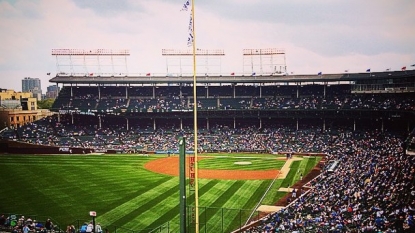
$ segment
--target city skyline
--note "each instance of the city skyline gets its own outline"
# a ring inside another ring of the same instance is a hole
[[[29,92],[33,94],[33,97],[39,100],[41,100],[42,96],[42,93],[41,80],[38,78],[25,77],[24,79],[23,77],[21,84],[22,82],[21,91],[24,92]]]
[[[389,70],[414,69],[411,65],[415,64],[415,46],[413,42],[415,38],[415,2],[404,0],[392,2],[384,0],[378,1],[326,1],[322,0],[307,2],[297,0],[288,2],[245,0],[241,1],[229,0],[225,1],[213,0],[208,2],[195,0],[195,23],[196,47],[203,49],[223,49],[226,53],[221,62],[221,70],[222,74],[239,73],[243,70],[242,49],[282,48],[286,51],[287,73],[306,74],[354,72],[365,72],[368,68],[373,72]],[[6,81],[0,87],[20,91],[20,80],[26,77],[35,77],[41,79],[43,91],[52,83],[47,82],[57,73],[56,59],[51,54],[51,49],[130,49],[131,55],[128,59],[128,73],[166,73],[166,58],[161,55],[162,49],[188,49],[187,43],[189,12],[180,11],[185,1],[181,0],[153,1],[99,1],[63,0],[55,1],[39,0],[33,1],[11,0],[1,0],[0,5],[0,30],[3,36],[0,45],[0,77]]]

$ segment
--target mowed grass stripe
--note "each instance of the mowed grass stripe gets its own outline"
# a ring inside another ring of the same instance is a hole
[[[215,211],[219,210],[222,206],[233,193],[242,186],[243,181],[231,180],[217,180],[213,186],[211,186],[209,190],[205,192],[199,194],[199,216],[203,216],[205,208],[203,207],[208,207]],[[194,195],[191,195],[189,199],[188,206],[194,206]],[[205,182],[209,180],[202,179],[201,182]]]
[[[43,214],[47,212],[51,212],[54,218],[58,218],[62,215],[73,216],[67,213],[72,210],[64,207],[61,212],[54,208],[62,205],[62,199],[66,203],[72,199],[68,193],[70,193],[68,189],[57,196],[50,187],[51,186],[43,176],[43,171],[39,171],[34,167],[26,164],[26,165],[16,167],[2,164],[1,176],[6,179],[2,179],[5,183],[0,182],[2,187],[0,193],[3,198],[3,203],[11,203],[12,205],[8,212],[32,213]],[[3,210],[6,205],[2,204]],[[67,203],[65,207],[69,206]]]
[[[178,190],[178,185],[176,185],[158,195],[153,195],[153,198],[144,203],[139,205],[132,211],[127,213],[121,218],[116,221],[112,222],[111,225],[116,226],[122,226],[123,228],[132,229],[136,230],[145,228],[154,221],[158,219],[162,215],[166,212],[170,210],[179,203]],[[140,215],[139,221],[131,221]],[[176,214],[178,214],[179,209],[176,209]],[[168,221],[170,219],[164,219],[164,221]]]
[[[153,190],[160,186],[164,183],[169,181],[173,179],[172,177],[168,177],[158,180],[155,183],[151,183],[152,188],[147,187],[147,189],[140,189],[133,191],[135,192],[130,192],[126,194],[120,193],[118,198],[113,200],[104,200],[101,202],[106,204],[100,206],[100,214],[102,214],[104,218],[97,218],[102,220],[102,224],[120,226],[124,224],[122,221],[115,223],[114,222],[118,219],[111,216],[115,215],[119,218],[122,218],[124,214],[128,214],[128,212],[124,213],[123,209],[119,210],[120,206],[126,205],[126,201],[133,200],[141,197],[143,199],[142,206],[147,201],[152,200],[153,196],[152,197],[153,193],[145,195],[148,189]],[[137,218],[141,214],[138,214],[133,217]],[[134,186],[130,189],[134,190]],[[133,206],[132,209],[136,209]],[[117,211],[114,214],[113,211]],[[139,208],[138,204],[136,207]],[[133,222],[135,220],[130,220]],[[174,185],[174,181],[172,185]]]
[[[178,178],[165,175],[156,174],[146,170],[143,165],[148,161],[163,157],[157,156],[144,157],[140,156],[89,156],[50,155],[45,156],[31,155],[17,156],[6,155],[0,158],[0,188],[0,193],[4,204],[1,211],[6,212],[48,216],[64,225],[91,220],[87,213],[91,210],[95,210],[98,214],[97,220],[105,227],[115,221],[120,227],[132,229],[139,228],[157,227],[168,222],[178,229],[178,196]],[[268,183],[271,181],[239,181],[199,179],[199,207],[212,206],[213,215],[218,214],[217,209],[224,207],[230,216],[224,226],[225,229],[233,229],[236,221],[239,225],[240,220],[235,218],[235,211],[229,208],[242,209],[256,204],[255,199],[260,198],[267,186],[264,182]],[[234,159],[243,160],[250,160],[264,155],[245,155],[230,154]],[[141,213],[137,209],[149,202],[160,197],[164,197],[151,207],[143,208]],[[208,224],[221,225],[213,216]],[[28,208],[26,200],[32,200],[33,204]],[[231,187],[237,187],[233,192],[226,191]],[[270,155],[264,161],[274,161]],[[310,166],[311,162],[307,162],[306,169]],[[232,196],[222,196],[225,192]],[[217,169],[214,164],[210,169]],[[248,214],[243,211],[243,217]],[[223,161],[219,156],[218,161]],[[109,219],[100,218],[104,216]],[[191,196],[189,200],[195,198]]]
[[[235,157],[239,158],[246,157],[251,157],[269,159],[274,159],[278,157],[285,157],[285,155],[264,154],[252,153],[210,153],[206,156],[213,157],[231,157],[235,158]]]
[[[36,183],[32,182],[26,182],[24,186],[20,190],[21,194],[17,194],[13,199],[14,206],[18,209],[23,209],[29,213],[34,213],[40,207],[47,208],[49,207],[60,206],[60,198],[55,195],[55,194],[48,192],[49,188],[44,188]],[[28,177],[32,177],[36,180],[37,175],[34,171],[26,170],[24,176]],[[59,218],[61,214],[68,214],[52,210],[53,216]],[[8,201],[7,199],[2,201]],[[35,195],[36,199],[33,198]]]
[[[269,191],[263,200],[261,204],[266,205],[272,205],[279,199],[276,199],[276,195],[283,182],[283,179],[277,179],[273,184],[270,189]],[[267,186],[266,188],[268,188]],[[265,193],[265,190],[264,191]]]
[[[114,190],[113,186],[109,187],[105,179],[102,179],[102,174],[106,174],[101,166],[97,166],[93,163],[87,165],[91,167],[81,168],[78,166],[73,166],[73,171],[67,171],[58,165],[63,163],[55,164],[44,159],[52,159],[57,158],[52,156],[45,158],[35,156],[31,158],[29,156],[23,166],[19,163],[19,169],[13,169],[10,174],[17,173],[14,171],[25,171],[28,169],[32,169],[36,170],[36,174],[40,175],[37,179],[35,175],[30,175],[30,179],[45,191],[49,196],[58,195],[55,190],[61,190],[66,193],[71,193],[73,197],[77,197],[76,201],[71,201],[71,198],[63,198],[63,200],[56,204],[49,201],[47,203],[43,203],[46,198],[44,198],[34,192],[30,192],[30,198],[33,199],[41,199],[36,201],[44,207],[38,209],[45,209],[46,205],[48,210],[68,206],[72,202],[72,206],[75,203],[79,203],[80,207],[74,209],[73,213],[85,212],[89,211],[93,205],[90,203],[97,199],[100,207],[102,205],[102,194],[108,194],[103,196],[109,197]],[[27,172],[23,172],[23,180],[16,183],[25,187],[24,183],[24,179],[28,178]],[[14,197],[12,202],[17,201],[19,203],[27,203],[26,198],[22,198],[23,201],[18,201],[18,199]],[[134,190],[134,182],[130,182],[132,187],[126,187],[126,189]],[[119,176],[120,172],[118,170],[118,180],[123,182],[124,178]],[[33,160],[43,160],[34,165]],[[155,177],[151,172],[147,172],[149,177]],[[75,185],[72,191],[67,187],[73,185]],[[114,167],[107,167],[109,171],[113,171]],[[76,157],[76,159],[84,160],[84,157]],[[16,211],[16,206],[13,206],[12,212]],[[90,171],[97,168],[98,172],[92,172]],[[3,185],[3,187],[13,187],[10,185]],[[96,176],[101,178],[96,179],[90,178]],[[128,175],[124,171],[120,174]],[[52,216],[56,217],[55,213],[52,212]],[[69,159],[72,164],[74,159]],[[14,176],[13,181],[16,181],[16,176]],[[67,181],[73,179],[75,182]],[[87,177],[87,179],[82,179],[82,177]],[[23,156],[18,158],[21,159],[25,157]],[[59,197],[51,199],[60,199]],[[22,208],[26,211],[27,211],[27,208]],[[132,167],[130,165],[125,168]],[[84,207],[86,211],[82,211]],[[36,198],[37,195],[41,198]],[[122,199],[122,196],[117,197]],[[50,205],[54,208],[49,208]],[[119,169],[118,166],[115,170]],[[145,176],[139,176],[142,178]]]
[[[238,180],[220,180],[222,181],[216,183],[213,187],[210,188],[208,192],[204,193],[199,193],[199,206],[222,207],[221,206],[221,204],[217,201],[227,192],[229,192],[229,189],[233,186],[234,186],[237,181]],[[194,202],[194,198],[192,198],[188,204],[193,206]]]
[[[223,227],[218,225],[208,226],[209,230],[218,231],[229,232],[234,230],[238,228],[243,225],[255,206],[260,200],[270,181],[266,180],[258,180],[256,181],[251,181],[246,183],[236,192],[234,196],[230,197],[227,203],[223,207],[228,210],[224,212],[223,216],[216,215],[215,217],[211,219],[214,222],[223,219]]]
[[[228,189],[224,190],[222,194],[216,198],[216,199],[211,205],[207,205],[208,208],[200,210],[200,220],[205,224],[211,222],[215,222],[217,223],[222,222],[221,215],[221,208],[229,208],[229,202],[233,202],[235,201],[238,203],[233,207],[237,206],[241,207],[245,203],[249,196],[241,198],[240,191],[244,185],[246,189],[253,186],[251,185],[245,185],[249,182],[238,181],[234,181],[233,184],[228,187]],[[209,227],[209,232],[220,232],[219,229]],[[224,218],[223,220],[224,226],[230,223],[227,223]],[[216,227],[222,227],[222,223],[221,225]],[[237,196],[235,199],[232,197]],[[204,211],[208,211],[207,213]]]
[[[170,211],[167,211],[157,219],[150,224],[148,225],[147,229],[153,229],[158,227],[164,224],[168,224],[166,220],[169,220],[170,231],[173,232],[177,232],[180,230],[179,227],[180,220],[179,217],[179,204],[175,205]],[[204,184],[199,185],[199,196],[203,196],[204,193],[210,193],[210,191],[215,185],[219,183],[219,180],[208,180],[207,182],[203,182]],[[187,202],[192,203],[194,203],[194,193],[193,195],[189,195],[187,198]],[[179,200],[179,196],[177,195],[176,197],[178,201]],[[189,209],[186,210],[189,211]]]
[[[108,188],[105,181],[104,183],[102,179],[103,178],[95,179],[92,170],[94,166],[91,164],[91,168],[85,169],[81,169],[77,166],[74,167],[75,171],[69,173],[66,169],[62,169],[58,166],[48,166],[46,170],[42,167],[47,164],[42,161],[43,164],[39,167],[38,165],[31,165],[31,168],[35,168],[36,172],[37,173],[27,174],[30,169],[26,169],[24,165],[20,171],[25,171],[25,176],[31,177],[36,182],[37,186],[42,187],[41,191],[48,196],[54,197],[51,199],[46,198],[34,191],[29,191],[30,194],[28,199],[38,196],[37,205],[48,206],[53,206],[53,209],[61,207],[63,209],[67,210],[66,207],[70,206],[74,203],[83,203],[84,209],[74,208],[73,213],[79,212],[81,211],[86,213],[92,206],[97,206],[102,205],[102,198],[99,196],[111,196],[114,189],[113,187]],[[81,173],[80,177],[90,177],[86,180],[74,179],[77,183],[71,183],[68,177],[74,174],[80,175],[78,174]],[[54,213],[53,217],[59,217],[62,212]],[[71,190],[67,188],[69,186],[76,186]],[[20,203],[27,205],[27,201],[21,201]],[[67,195],[67,193],[72,193],[72,196]],[[123,180],[121,176],[117,179]],[[39,173],[40,177],[35,176]],[[134,188],[129,188],[127,189],[134,190]],[[89,197],[94,195],[94,198]],[[34,158],[35,160],[41,158]],[[94,173],[101,173],[100,171]]]
[[[315,157],[311,157],[310,156],[309,161],[305,169],[304,174],[308,174],[320,161],[322,158],[321,156],[317,156]]]
[[[263,193],[261,194],[255,194],[256,190],[263,185],[269,183],[269,181],[264,181],[256,180],[258,181],[240,182],[236,182],[239,188],[233,188],[232,191],[233,191],[232,195],[224,195],[215,203],[221,204],[221,208],[224,208],[224,212],[219,208],[215,210],[211,209],[208,212],[205,217],[208,224],[208,228],[209,232],[219,232],[223,231],[222,226],[226,229],[234,228],[240,224],[238,215],[245,211],[241,210],[246,206],[253,205],[249,207],[252,209],[259,200]],[[219,225],[218,224],[210,225],[209,222],[211,223],[222,222],[223,224]],[[203,213],[200,215],[203,216]],[[250,202],[250,204],[246,203]]]
[[[220,170],[264,170],[281,169],[285,162],[285,161],[275,159],[253,158],[252,157],[248,158],[237,158],[231,157],[227,158],[218,157],[220,158],[208,158],[204,159],[199,162],[199,169],[210,169],[214,168]],[[253,163],[248,165],[242,165],[234,164],[237,162],[248,162]]]
[[[295,176],[297,173],[298,168],[300,164],[300,161],[293,161],[290,167],[290,170],[286,177],[283,181],[281,185],[281,187],[286,188],[292,186],[294,184],[294,180]]]
[[[299,165],[297,169],[297,171],[294,176],[293,181],[294,183],[299,180],[301,179],[301,175],[302,175],[306,174],[304,173],[308,163],[310,162],[310,159],[308,158],[303,158],[303,160],[301,160]]]
[[[133,218],[135,218],[145,210],[153,208],[154,204],[158,202],[167,197],[165,196],[177,190],[178,178],[174,177],[161,184],[156,187],[153,187],[145,192],[127,201],[104,213],[97,218],[104,225],[115,225],[120,226],[124,225]],[[133,212],[133,214],[129,214]]]

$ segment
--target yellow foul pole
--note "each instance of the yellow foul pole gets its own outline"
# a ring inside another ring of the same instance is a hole
[[[191,8],[192,20],[193,41],[192,45],[193,53],[193,87],[194,109],[194,142],[195,170],[195,225],[195,233],[199,233],[199,205],[198,200],[199,196],[198,189],[198,135],[197,112],[197,106],[198,108],[197,99],[197,93],[196,82],[197,84],[196,75],[196,37],[195,33],[194,0],[192,0]]]

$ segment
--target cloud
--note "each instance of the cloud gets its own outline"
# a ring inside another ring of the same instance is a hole
[[[84,9],[88,9],[92,10],[95,14],[107,17],[113,17],[121,15],[125,15],[132,12],[141,12],[145,11],[140,2],[135,1],[125,0],[118,0],[116,1],[112,0],[72,0],[79,8]]]
[[[274,1],[270,0],[258,1],[225,1],[214,0],[201,3],[201,8],[210,12],[216,17],[244,24],[255,23],[256,27],[246,28],[246,34],[255,33],[268,32],[268,36],[277,42],[292,42],[297,45],[329,56],[344,55],[348,53],[359,53],[369,55],[374,55],[387,52],[410,53],[415,51],[414,39],[413,26],[415,22],[415,3],[411,1],[405,1],[393,2],[384,0],[380,1],[347,1],[346,5],[344,1],[302,1],[298,0],[290,1]]]
[[[369,66],[373,69],[397,68],[415,63],[414,27],[415,23],[415,2],[407,0],[388,1],[384,0],[357,1],[323,0],[308,1],[298,0],[286,1],[264,0],[212,0],[208,1],[198,1],[195,10],[196,44],[199,49],[224,49],[226,56],[221,58],[220,73],[239,72],[244,70],[242,51],[245,48],[285,48],[288,69],[297,73],[336,72],[365,70]],[[56,57],[51,56],[51,48],[110,49],[130,49],[131,55],[127,58],[128,71],[132,73],[167,73],[167,58],[161,55],[161,49],[187,49],[187,26],[189,19],[189,12],[180,12],[183,1],[174,0],[145,0],[141,1],[127,0],[116,1],[108,0],[64,0],[0,1],[0,32],[1,36],[0,51],[0,78],[8,77],[13,82],[2,84],[20,87],[20,80],[26,76],[43,78],[42,82],[44,86],[48,85],[45,73],[57,71]],[[203,66],[203,60],[198,64]]]

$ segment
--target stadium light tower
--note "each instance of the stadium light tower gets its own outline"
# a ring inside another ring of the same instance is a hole
[[[52,55],[56,57],[56,65],[58,74],[68,74],[74,75],[78,74],[92,76],[109,74],[113,75],[117,73],[123,73],[128,74],[127,58],[130,54],[129,50],[125,49],[116,50],[108,49],[52,49]],[[70,67],[68,71],[66,67]]]
[[[162,49],[162,56],[166,56],[166,72],[167,76],[180,76],[188,74],[190,76],[193,66],[192,57],[194,52],[190,49],[183,50],[177,49]],[[197,62],[198,66],[198,70],[202,70],[206,72],[202,73],[208,75],[211,74],[221,74],[221,59],[225,54],[223,49],[196,49],[195,55],[202,60]]]
[[[270,48],[264,49],[243,49],[243,71],[244,75],[249,69],[250,74],[254,75],[257,74],[286,74],[286,64],[285,51],[284,49]]]

